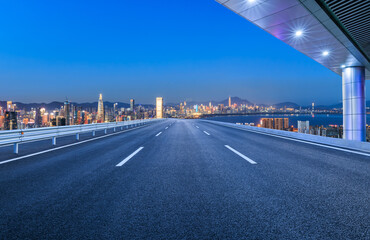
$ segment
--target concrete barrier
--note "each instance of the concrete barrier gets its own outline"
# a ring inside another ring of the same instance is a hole
[[[216,121],[212,120],[202,120],[202,121],[224,126],[243,130],[258,133],[278,136],[288,138],[300,140],[313,143],[317,143],[335,147],[343,148],[352,150],[361,151],[366,153],[370,153],[370,142],[364,142],[334,138],[326,137],[315,135],[294,132],[281,130],[271,129],[252,126],[242,125],[232,123]]]

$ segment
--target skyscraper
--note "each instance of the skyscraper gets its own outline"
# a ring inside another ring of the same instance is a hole
[[[37,127],[41,127],[42,125],[42,121],[41,110],[38,106],[36,109],[35,116],[35,122],[34,126]]]
[[[114,109],[114,117],[115,119],[118,115],[118,106],[117,108],[118,104],[119,103],[116,103],[113,105]]]
[[[70,104],[68,100],[67,99],[64,103],[64,112],[66,121],[66,125],[70,125]]]
[[[98,103],[98,107],[97,120],[99,123],[104,122],[104,107],[103,103],[102,94],[100,94]]]
[[[6,110],[9,111],[14,111],[14,110],[13,106],[12,101],[7,101],[7,106]]]
[[[163,97],[157,97],[156,100],[156,118],[163,118]]]
[[[135,106],[135,100],[134,99],[130,99],[130,109],[133,113]]]
[[[17,129],[17,113],[14,111],[6,111],[5,114],[4,129],[6,130],[10,130]]]
[[[231,107],[231,97],[229,95],[229,107]]]

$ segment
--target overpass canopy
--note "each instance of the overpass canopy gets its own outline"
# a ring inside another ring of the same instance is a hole
[[[340,0],[215,0],[259,27],[316,61],[338,74],[341,75],[343,68],[353,66],[365,66],[366,79],[370,79],[370,0],[348,0],[344,1]]]

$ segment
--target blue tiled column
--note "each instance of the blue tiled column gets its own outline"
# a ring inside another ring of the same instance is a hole
[[[365,71],[364,67],[348,67],[343,70],[342,76],[343,106],[343,139],[362,141],[366,141],[366,116],[365,83]]]

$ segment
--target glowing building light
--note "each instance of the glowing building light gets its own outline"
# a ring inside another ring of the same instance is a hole
[[[325,51],[321,54],[324,56],[328,56],[329,54],[329,52],[327,51]]]
[[[345,68],[346,66],[345,65],[341,65],[341,68]]]

